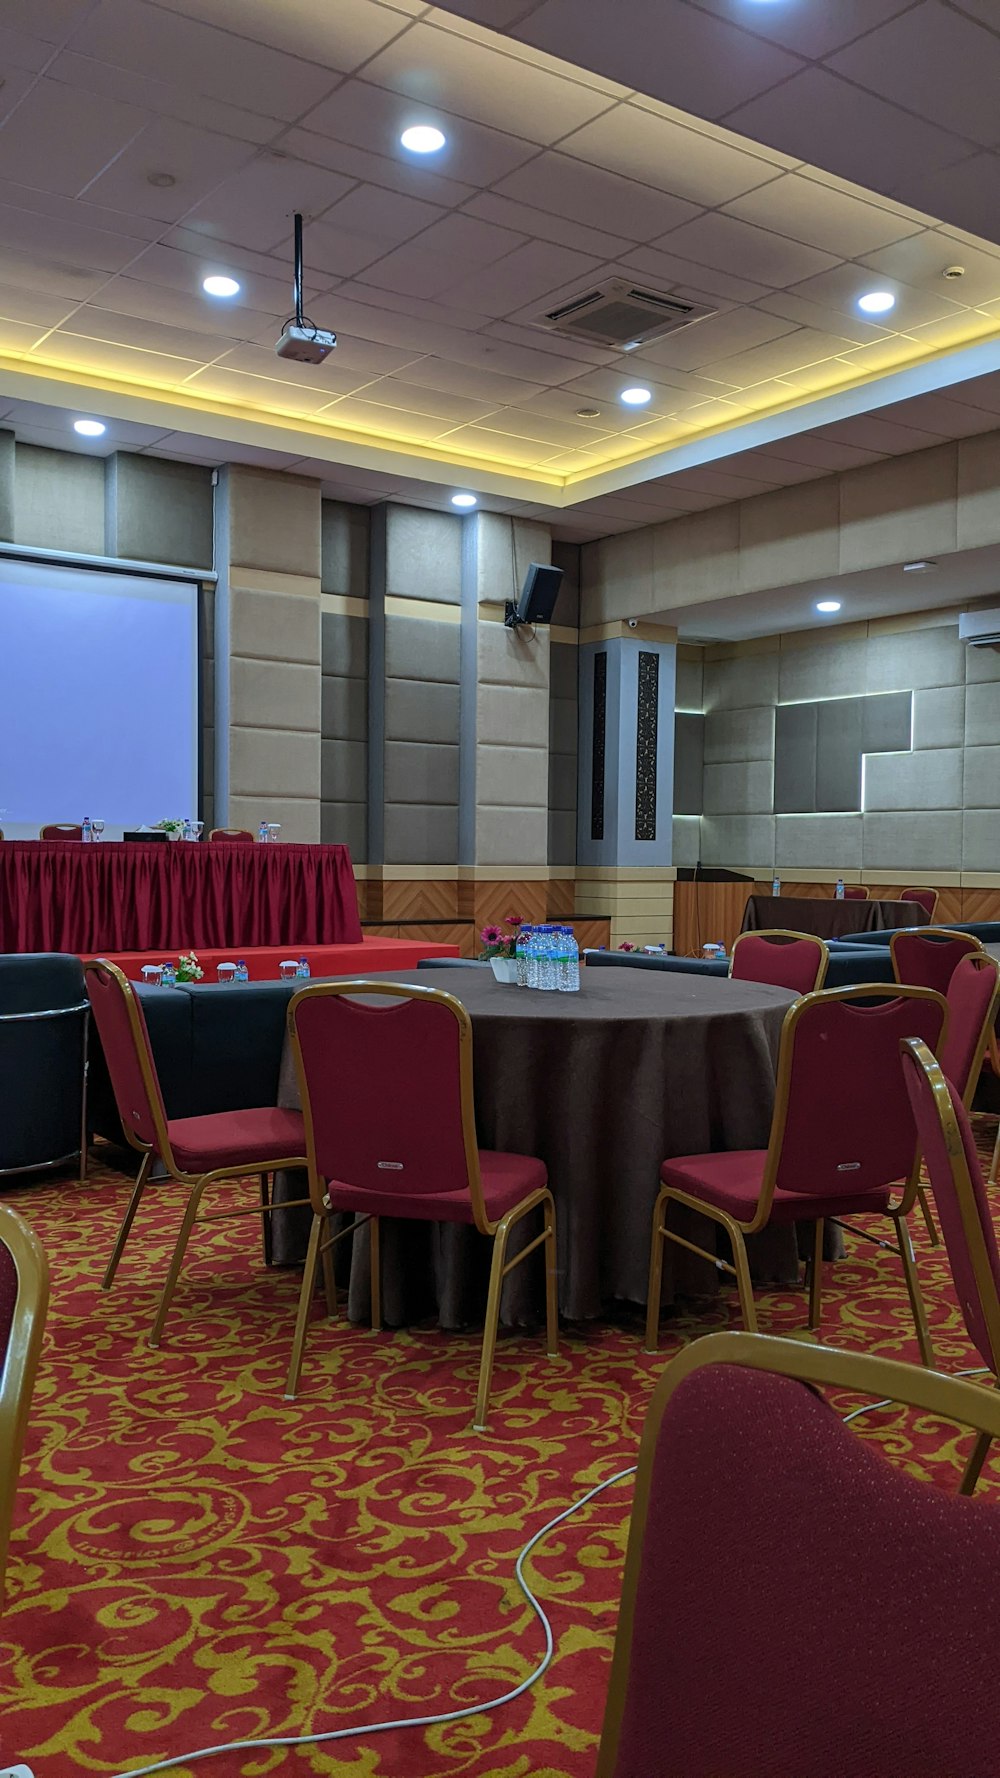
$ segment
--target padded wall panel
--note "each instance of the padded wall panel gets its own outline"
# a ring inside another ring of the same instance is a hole
[[[774,809],[777,814],[811,813],[816,811],[817,709],[815,703],[778,705],[774,712],[775,726],[774,778]]]
[[[808,861],[807,869],[844,871],[860,869],[862,862],[862,836],[863,822],[861,814],[829,815],[782,816],[775,822],[775,863],[779,870],[801,867]]]
[[[544,808],[480,808],[477,812],[477,853],[479,865],[506,866],[512,858],[526,857],[530,860],[545,860],[548,842],[548,811]]]
[[[783,648],[780,657],[779,701],[783,703],[851,696],[865,690],[867,640],[857,637],[839,641],[832,630],[819,643]]]
[[[550,806],[548,813],[548,860],[551,866],[570,865],[575,864],[576,848],[576,812],[563,810]]]
[[[204,466],[177,462],[135,453],[117,452],[107,462],[108,552],[121,557],[182,566],[211,567],[213,560],[213,501],[212,470]]]
[[[105,553],[104,459],[20,444],[15,446],[14,495],[14,542],[85,554]]]
[[[923,811],[961,809],[963,792],[963,752],[959,749],[940,749],[921,753],[870,755],[866,762],[865,811]],[[948,868],[959,869],[957,861]],[[920,857],[919,851],[914,854],[914,860]]]
[[[675,696],[676,708],[680,711],[702,712],[703,708],[704,680],[704,660],[703,651],[699,650],[695,653],[683,645],[677,647]]]
[[[575,755],[555,754],[550,753],[548,765],[548,800],[550,811],[572,812],[575,816],[577,796],[577,764]]]
[[[321,656],[323,673],[343,677],[367,680],[368,664],[368,621],[363,617],[354,617],[328,611],[321,611]]]
[[[675,814],[672,826],[672,860],[675,867],[694,867],[700,858],[701,839],[701,823],[697,818],[683,819]]]
[[[965,738],[966,691],[964,687],[945,687],[935,689],[917,690],[913,695],[912,733],[913,747],[918,750],[931,748],[961,746]]]
[[[320,728],[320,676],[315,665],[275,661],[271,662],[233,657],[230,669],[230,719],[234,725],[267,729],[303,730],[316,734]]]
[[[331,500],[323,500],[321,504],[321,588],[323,592],[364,599],[368,597],[370,508]]]
[[[913,695],[909,690],[895,693],[869,695],[858,701],[862,707],[863,719],[861,743],[864,753],[881,753],[907,751],[911,745],[913,722]]]
[[[230,593],[230,646],[232,655],[261,660],[265,662],[286,661],[315,666],[320,665],[320,614],[318,597],[295,593],[250,590],[235,584]]]
[[[747,499],[740,504],[739,569],[741,591],[774,588],[814,580],[825,575],[836,576],[839,568],[839,490],[836,478],[828,477],[813,482],[775,490]]]
[[[394,615],[386,621],[385,656],[386,678],[421,680],[459,684],[460,625],[456,623],[424,621]]]
[[[575,645],[551,641],[549,650],[548,805],[550,815],[548,861],[552,865],[570,866],[576,862],[576,825],[578,750],[578,649]],[[557,613],[561,603],[565,615],[563,621],[575,624],[578,610],[578,590],[574,581],[570,602],[564,599],[566,582],[560,592]],[[578,546],[556,545],[554,549],[570,556],[578,569]]]
[[[957,624],[870,636],[867,646],[867,676],[865,689],[870,693],[964,684],[965,680],[967,645],[959,640]]]
[[[349,741],[323,738],[321,745],[321,779],[322,801],[365,804],[367,787],[367,749],[364,741]]]
[[[816,812],[859,811],[861,807],[862,771],[862,742],[866,700],[857,697],[817,703],[816,758]]]
[[[459,752],[458,746],[414,741],[387,741],[385,751],[385,797],[387,803],[413,803],[428,806],[433,805],[457,808]]]
[[[240,464],[229,466],[230,562],[246,567],[319,580],[321,561],[319,484],[284,473],[257,470]]]
[[[332,801],[322,801],[321,806],[320,838],[322,842],[345,844],[349,847],[353,863],[365,862],[367,847],[367,817],[365,804],[356,803],[339,803]]]
[[[520,747],[513,753],[506,748],[482,744],[478,750],[477,769],[477,802],[480,809],[496,806],[531,810],[548,807],[549,778],[547,749]]]
[[[458,744],[460,700],[459,687],[454,685],[399,679],[387,680],[385,691],[385,732],[387,740],[403,740],[420,739],[430,742]]]
[[[717,660],[706,658],[704,672],[704,709],[709,713],[719,709],[741,709],[775,705],[779,696],[779,655],[775,649],[766,652],[737,655],[727,659]]]
[[[15,434],[11,431],[0,431],[0,541],[9,542],[14,539],[15,512],[14,508],[15,494]]]
[[[273,798],[315,799],[317,807],[317,827],[320,790],[320,739],[318,734],[299,733],[232,726],[231,730],[230,751],[231,782],[238,787],[232,795],[246,798]],[[265,813],[265,819],[280,819]],[[230,825],[246,825],[231,820]]]
[[[509,745],[545,746],[548,732],[548,706],[531,688],[497,685],[481,685],[478,692],[477,709],[477,734],[480,743]]]
[[[951,443],[850,470],[840,477],[840,573],[847,573],[955,550],[957,533],[958,447]]]
[[[554,565],[563,568],[563,578],[551,620],[554,624],[575,628],[579,626],[580,612],[581,545],[553,540],[551,544],[551,560]],[[537,558],[544,561],[544,556]]]
[[[449,864],[457,857],[458,835],[458,808],[426,807],[414,804],[392,804],[387,802],[385,808],[385,849],[387,858],[398,864]]]
[[[886,869],[912,871],[916,860],[921,871],[953,871],[958,870],[961,856],[963,817],[961,812],[908,812],[866,812],[863,825],[863,868],[867,871]]]
[[[1000,680],[968,684],[966,695],[964,740],[967,747],[971,747],[990,744],[1000,738]],[[979,655],[993,652],[984,650],[969,650],[970,660],[978,660]]]
[[[966,810],[963,818],[962,859],[963,868],[967,871],[1000,872],[1000,822],[995,809],[988,810]]]
[[[462,519],[457,516],[392,504],[387,511],[386,556],[386,596],[459,604],[461,595],[461,555]]]
[[[345,678],[324,674],[322,678],[322,715],[321,730],[323,738],[367,742],[367,684],[365,680]]]
[[[773,774],[770,762],[758,761],[736,762],[717,764],[706,764],[704,771],[704,814],[727,814],[733,812],[744,814],[771,813],[773,804],[772,793]]]
[[[739,760],[771,760],[774,750],[774,715],[771,708],[766,709],[714,710],[705,719],[704,741],[705,759],[707,763],[722,763]]]
[[[706,745],[706,717],[678,710],[675,714],[674,752],[673,814],[690,816],[701,815],[704,807],[704,780]]]
[[[1000,801],[1000,745],[974,747],[967,750],[964,756],[964,807],[996,810]]]
[[[775,818],[767,815],[735,815],[704,816],[701,823],[702,861],[705,865],[756,869],[769,866],[774,856],[775,834]]]

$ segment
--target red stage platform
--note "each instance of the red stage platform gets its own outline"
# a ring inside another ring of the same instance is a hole
[[[220,962],[246,961],[251,981],[279,980],[279,963],[284,960],[302,957],[307,959],[313,977],[366,975],[414,968],[421,959],[433,957],[456,957],[460,954],[458,945],[436,942],[371,937],[356,943],[275,947],[246,947],[223,950],[198,948],[197,955],[207,984],[216,981],[216,965]],[[142,965],[177,961],[177,953],[166,950],[145,952],[120,952],[106,951],[100,954],[119,966],[130,980],[141,980]]]

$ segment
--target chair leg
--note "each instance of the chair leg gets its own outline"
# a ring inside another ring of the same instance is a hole
[[[270,1173],[264,1172],[259,1177],[261,1211],[261,1234],[263,1263],[267,1267],[271,1267],[273,1258],[272,1219],[270,1211],[272,1181]]]
[[[939,1234],[930,1201],[929,1193],[924,1186],[919,1186],[917,1192],[917,1198],[931,1246],[936,1247],[941,1244]]]
[[[124,1217],[110,1258],[102,1280],[102,1289],[109,1290],[113,1281],[147,1182],[153,1156],[151,1149],[143,1155],[127,1209]]]
[[[474,1431],[485,1431],[498,1330],[502,1288],[508,1238],[511,1226],[505,1217],[499,1224],[495,1233],[481,1355],[480,1369],[473,1427]]]
[[[926,1368],[933,1368],[935,1361],[930,1332],[911,1241],[905,1218],[896,1216],[895,1223],[899,1250],[922,1362]]]
[[[554,1201],[548,1196],[544,1201],[543,1208],[545,1235],[544,1253],[545,1267],[546,1316],[546,1347],[549,1357],[558,1356],[558,1297],[557,1242]]]
[[[1000,1126],[999,1124],[987,1184],[991,1187],[996,1186],[998,1174],[1000,1170]]]
[[[191,1232],[195,1222],[202,1194],[209,1176],[203,1176],[191,1189],[189,1198],[185,1209],[170,1265],[149,1339],[150,1346],[158,1348]]]
[[[810,1266],[809,1297],[809,1329],[816,1332],[820,1327],[823,1259],[824,1220],[817,1217],[814,1233],[813,1251]]]
[[[374,1332],[381,1331],[382,1326],[381,1311],[381,1272],[380,1249],[380,1225],[378,1216],[372,1216],[370,1220],[371,1327]]]
[[[655,1354],[658,1349],[658,1340],[663,1261],[664,1237],[662,1230],[666,1218],[668,1199],[662,1189],[656,1199],[652,1222],[650,1261],[647,1295],[647,1311],[644,1349],[647,1354]]]
[[[981,1432],[977,1437],[971,1454],[968,1460],[958,1491],[963,1495],[971,1495],[974,1491],[993,1441],[991,1435]]]
[[[322,1267],[325,1299],[328,1316],[336,1319],[337,1309],[336,1283],[332,1249],[331,1245],[320,1243],[320,1258]]]
[[[733,1261],[737,1279],[737,1285],[744,1328],[748,1333],[757,1333],[758,1327],[752,1283],[744,1238],[741,1231],[733,1225],[727,1224],[733,1250]]]
[[[284,1398],[290,1400],[295,1398],[298,1388],[307,1334],[309,1314],[315,1289],[321,1239],[324,1231],[325,1218],[314,1213],[311,1227],[299,1298],[294,1336]]]

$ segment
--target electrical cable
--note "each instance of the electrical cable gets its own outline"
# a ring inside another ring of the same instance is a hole
[[[515,1575],[521,1590],[542,1626],[545,1644],[544,1654],[532,1673],[515,1687],[498,1697],[455,1710],[424,1716],[357,1725],[314,1734],[241,1740],[184,1753],[120,1774],[115,1778],[145,1778],[221,1754],[322,1744],[394,1730],[441,1725],[492,1712],[514,1701],[537,1683],[547,1670],[554,1656],[554,1640],[550,1619],[525,1578],[524,1565],[532,1552],[546,1536],[610,1487],[635,1475],[637,1467],[633,1465],[600,1482],[536,1532],[520,1552],[515,1565]]]

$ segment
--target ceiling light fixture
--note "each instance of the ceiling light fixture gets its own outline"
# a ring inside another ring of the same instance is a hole
[[[176,184],[175,176],[167,172],[154,172],[147,175],[147,182],[151,187],[163,189],[173,188]]]
[[[637,340],[633,340],[623,345],[621,349],[625,352],[629,352],[630,353],[639,349],[641,342]]]
[[[446,144],[446,138],[443,132],[435,126],[427,125],[415,125],[404,130],[400,137],[401,146],[409,152],[423,155],[439,152]]]
[[[97,419],[85,418],[78,418],[73,423],[74,429],[79,435],[90,438],[96,438],[102,436],[107,430],[105,423]]]
[[[634,386],[625,389],[621,392],[620,399],[623,404],[630,406],[644,406],[652,400],[652,392],[649,388],[642,386]]]
[[[232,298],[239,294],[241,287],[239,282],[230,276],[213,274],[204,278],[202,287],[207,295],[218,298]]]
[[[826,615],[833,614],[841,610],[841,602],[837,600],[829,599],[818,601],[816,607],[817,612]]]
[[[451,503],[455,506],[461,508],[471,508],[477,506],[477,497],[471,493],[464,492],[454,494],[451,498]]]
[[[591,419],[599,417],[601,409],[596,406],[583,406],[575,410],[578,418],[585,419]]]
[[[912,573],[920,573],[930,571],[936,568],[937,564],[936,561],[928,559],[922,559],[903,564],[903,572]]]
[[[896,299],[894,294],[885,290],[876,290],[866,293],[857,299],[857,307],[866,314],[882,314],[887,313],[895,307]]]

